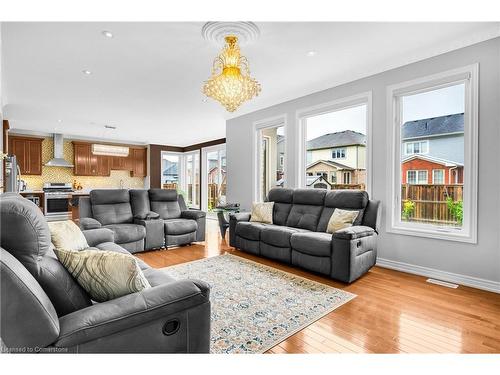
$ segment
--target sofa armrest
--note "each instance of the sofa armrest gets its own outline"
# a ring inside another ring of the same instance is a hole
[[[134,224],[136,224],[144,226],[146,230],[146,234],[144,246],[144,250],[152,250],[150,249],[160,248],[164,246],[164,221],[160,219],[144,220],[138,219],[134,219]]]
[[[94,219],[89,217],[85,217],[80,219],[79,223],[82,230],[87,230],[101,228],[101,226],[102,226],[100,222]]]
[[[236,236],[235,231],[237,223],[243,221],[250,221],[251,216],[251,212],[242,212],[238,213],[230,213],[229,216],[229,242],[230,246],[235,247],[236,247]]]
[[[206,212],[198,210],[194,210],[188,209],[190,210],[185,210],[181,211],[181,218],[189,219],[197,221],[196,241],[199,242],[205,241],[206,223]]]
[[[352,226],[337,231],[333,233],[333,237],[339,239],[351,240],[364,237],[373,235],[376,231],[372,228],[367,226]]]
[[[193,351],[208,351],[210,336],[210,316],[209,285],[201,281],[185,279],[146,289],[142,291],[88,307],[71,313],[60,318],[60,334],[58,339],[53,345],[57,347],[72,349],[81,352],[94,352],[102,350],[106,352],[131,352],[135,350],[142,352],[166,352],[179,350],[178,341],[183,339],[182,335],[197,335],[207,342],[190,343],[188,338],[186,345],[196,345]],[[165,332],[166,323],[175,320],[179,323],[179,335],[173,338]],[[116,339],[117,334],[121,336],[121,340]],[[199,321],[203,322],[203,326],[198,325]]]
[[[196,220],[201,218],[205,218],[206,217],[206,213],[204,211],[196,210],[190,210],[192,209],[188,210],[181,211],[181,217],[183,218]]]
[[[90,247],[94,247],[101,243],[110,242],[114,242],[114,232],[107,228],[100,228],[96,229],[84,230],[82,232],[86,238],[87,242]]]
[[[147,213],[143,214],[138,214],[134,216],[134,219],[141,220],[155,220],[160,218],[160,215],[157,213],[153,211],[148,211]]]

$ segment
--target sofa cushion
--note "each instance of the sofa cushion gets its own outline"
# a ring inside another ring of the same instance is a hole
[[[361,224],[364,216],[364,210],[368,203],[368,195],[366,191],[358,190],[333,190],[326,193],[325,200],[325,205],[318,224],[317,231],[325,232],[327,230],[328,222],[336,207],[344,210],[351,210],[356,211],[359,213],[353,224],[355,226]]]
[[[88,248],[89,246],[86,239],[84,235],[80,229],[73,221],[70,220],[60,221],[47,222],[51,233],[51,240],[54,246],[58,249],[62,248],[68,250],[82,250]]]
[[[195,220],[187,219],[170,219],[168,220],[164,220],[165,235],[180,235],[197,231],[197,224]]]
[[[126,189],[98,189],[90,191],[90,201],[91,201],[93,217],[104,225],[126,223],[131,223],[133,219],[132,211],[130,201],[129,191]]]
[[[273,224],[273,210],[274,202],[257,202],[253,203],[251,213],[250,222],[259,222],[269,224]]]
[[[123,254],[131,254],[128,251],[119,245],[115,243],[111,242],[107,242],[99,244],[94,247],[100,250],[115,252]],[[152,268],[148,265],[142,260],[138,258],[136,258],[137,261],[141,270],[144,270]]]
[[[303,232],[301,233],[294,233],[291,237],[291,243],[292,249],[297,251],[303,253],[316,256],[331,256],[332,248],[332,235],[327,233],[319,232]]]
[[[279,225],[286,225],[286,221],[290,212],[292,206],[293,198],[293,189],[285,188],[274,188],[269,191],[268,196],[268,201],[274,202],[273,217],[273,223]]]
[[[295,189],[293,192],[293,205],[299,204],[308,205],[323,206],[325,200],[326,190],[322,189],[316,189],[307,188],[303,189]]]
[[[149,194],[150,206],[151,210],[159,214],[161,219],[168,219],[179,218],[181,215],[181,208],[178,201],[178,194],[176,190],[172,189],[150,189]]]
[[[275,246],[282,247],[290,247],[290,239],[293,233],[303,232],[307,231],[299,228],[295,228],[284,226],[273,225],[269,225],[261,229],[260,236],[260,240],[265,243]]]
[[[286,224],[287,226],[292,227],[310,230],[311,231],[316,231],[317,225],[320,218],[321,213],[323,209],[323,206],[309,205],[298,204],[294,204],[292,207],[287,219]]]
[[[146,278],[151,286],[152,287],[167,284],[175,281],[177,280],[172,277],[166,272],[161,270],[150,268],[149,269],[143,270],[143,273]]]
[[[358,216],[359,216],[360,212],[355,210],[344,210],[336,208],[333,213],[328,223],[326,233],[333,233],[344,228],[351,227]]]
[[[114,232],[114,237],[115,243],[120,244],[139,241],[145,238],[146,234],[145,227],[140,225],[132,224],[115,224],[111,225],[107,225],[103,227],[110,229]]]
[[[235,231],[237,235],[243,238],[256,241],[260,240],[260,233],[263,228],[270,224],[266,224],[255,222],[238,222],[236,226],[236,230]]]
[[[142,189],[132,189],[129,191],[130,197],[130,201],[133,214],[134,218],[142,219],[146,219],[150,211],[151,213],[150,204],[148,190]]]

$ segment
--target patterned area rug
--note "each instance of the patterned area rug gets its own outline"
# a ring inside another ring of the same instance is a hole
[[[207,281],[211,286],[212,318],[211,353],[263,353],[303,328],[335,309],[354,298],[354,294],[313,281],[233,255],[227,254],[164,268],[165,272],[176,278],[193,278]]]

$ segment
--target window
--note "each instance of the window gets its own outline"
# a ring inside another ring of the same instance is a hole
[[[268,193],[272,188],[285,186],[285,170],[286,156],[285,117],[280,115],[279,117],[254,123],[256,137],[255,150],[255,165],[256,181],[254,193],[254,200],[259,201],[264,200]]]
[[[314,188],[312,180],[307,178],[309,172],[315,171],[320,167],[326,181],[340,185],[333,188],[346,188],[367,190],[368,183],[370,156],[371,93],[368,92],[298,111],[297,116],[299,120],[298,135],[300,152],[298,156],[298,164],[299,172],[297,185],[309,188]],[[350,170],[347,174],[343,173],[346,169]]]
[[[173,153],[167,152],[162,151],[161,156],[162,161],[161,164],[161,187],[164,189],[176,189],[180,188],[181,164],[181,158],[182,154]]]
[[[428,141],[426,140],[427,141],[407,142],[404,143],[405,147],[405,152],[407,155],[420,154],[427,154],[428,152]]]
[[[185,169],[186,173],[185,180],[185,186],[183,190],[185,191],[186,204],[190,207],[199,208],[200,206],[200,154],[198,150],[196,151],[185,155]]]
[[[477,239],[477,134],[478,64],[388,87],[389,113],[389,136],[392,141],[392,167],[390,171],[390,195],[387,201],[396,203],[388,210],[388,232],[476,243]]]
[[[407,173],[407,184],[427,184],[428,178],[428,171],[424,170],[408,170]]]
[[[437,170],[433,170],[433,184],[444,184],[444,171],[443,169],[439,169]]]
[[[332,159],[336,159],[345,158],[346,154],[346,149],[344,148],[340,148],[338,149],[333,149],[332,152]]]

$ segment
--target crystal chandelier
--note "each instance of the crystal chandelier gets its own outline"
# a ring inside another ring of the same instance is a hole
[[[216,57],[213,64],[211,76],[205,83],[203,87],[203,93],[207,96],[219,101],[229,112],[233,112],[244,102],[249,100],[258,95],[261,90],[261,86],[254,78],[250,77],[250,73],[247,58],[240,55],[240,49],[238,45],[236,36],[226,36],[225,39],[226,44],[220,55]]]

